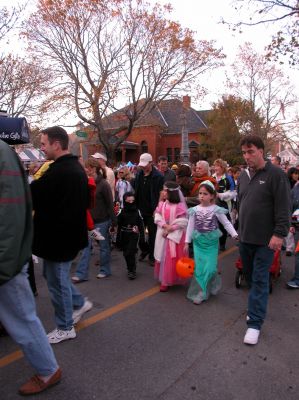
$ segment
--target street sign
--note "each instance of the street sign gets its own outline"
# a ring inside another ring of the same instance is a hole
[[[87,132],[78,130],[77,132],[76,130],[76,136],[78,137],[87,139],[88,136]]]

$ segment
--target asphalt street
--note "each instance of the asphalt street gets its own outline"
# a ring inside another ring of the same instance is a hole
[[[282,274],[273,286],[273,292],[269,299],[268,315],[261,334],[259,344],[253,347],[242,344],[246,326],[246,309],[248,292],[246,288],[236,289],[234,283],[237,249],[231,241],[229,249],[221,254],[219,262],[222,267],[223,288],[218,295],[197,306],[186,300],[186,287],[174,287],[166,293],[160,293],[156,282],[153,277],[153,268],[146,262],[139,262],[137,280],[131,281],[127,280],[124,260],[120,252],[114,249],[112,253],[112,277],[97,280],[98,267],[94,265],[97,255],[94,255],[90,267],[90,280],[78,285],[82,293],[94,303],[94,307],[78,325],[78,334],[76,339],[53,345],[56,356],[63,371],[63,378],[60,384],[34,398],[48,400],[89,400],[93,399],[108,400],[265,400],[299,399],[299,360],[297,356],[299,324],[298,312],[299,304],[299,290],[286,290],[285,283],[292,275],[295,258],[282,256]],[[0,339],[0,400],[21,399],[17,392],[18,387],[34,374],[17,347],[8,336]],[[38,313],[47,332],[54,329],[53,310],[39,263],[35,267],[39,295],[36,299]]]

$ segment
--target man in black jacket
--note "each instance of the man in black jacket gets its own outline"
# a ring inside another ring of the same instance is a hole
[[[80,319],[84,313],[92,309],[92,303],[83,297],[72,284],[69,275],[72,261],[80,250],[86,247],[88,242],[86,219],[86,211],[88,207],[88,182],[86,174],[77,157],[68,152],[68,136],[65,130],[60,127],[55,126],[42,131],[41,140],[41,149],[45,154],[48,160],[55,160],[40,179],[32,182],[31,186],[34,214],[34,230],[33,253],[44,259],[44,275],[46,279],[55,313],[56,328],[48,336],[50,343],[56,343],[77,337],[74,326]]]
[[[265,318],[269,291],[269,269],[273,261],[274,252],[281,249],[283,238],[287,236],[290,220],[290,188],[286,175],[279,167],[275,166],[269,161],[264,161],[264,144],[260,137],[253,135],[246,135],[241,141],[241,145],[243,156],[248,166],[240,175],[238,182],[239,222],[240,253],[246,278],[250,288],[248,302],[247,323],[248,327],[243,343],[252,345],[258,342],[261,327]]]
[[[153,160],[151,154],[145,153],[140,156],[139,169],[132,184],[135,192],[136,206],[140,210],[144,224],[148,231],[148,242],[144,245],[140,246],[142,251],[139,260],[143,260],[148,254],[150,265],[154,266],[154,247],[157,228],[153,216],[154,211],[158,204],[161,190],[163,189],[164,178],[160,172],[153,166]]]

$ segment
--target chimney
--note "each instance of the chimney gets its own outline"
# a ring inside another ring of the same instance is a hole
[[[185,109],[189,109],[191,106],[191,100],[190,96],[186,95],[184,96],[183,97],[183,106]]]

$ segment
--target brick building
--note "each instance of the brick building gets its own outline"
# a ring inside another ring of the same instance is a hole
[[[185,123],[188,133],[190,156],[190,161],[195,162],[202,157],[200,146],[202,136],[207,134],[208,129],[206,123],[204,122],[206,111],[197,111],[191,107],[191,100],[189,96],[184,96],[182,100],[174,99],[165,100],[159,103],[151,112],[136,123],[127,141],[123,142],[120,146],[115,155],[115,159],[116,163],[130,161],[134,163],[138,162],[140,154],[147,152],[151,153],[155,161],[162,155],[167,156],[169,162],[174,163],[180,161],[181,141],[181,133]],[[88,132],[88,138],[81,142],[81,153],[83,153],[84,158],[97,151],[101,151],[101,146],[98,141],[97,135],[90,129],[83,128]],[[125,119],[124,113],[120,111],[111,115],[103,121],[104,126],[108,132],[119,127],[124,123]]]

